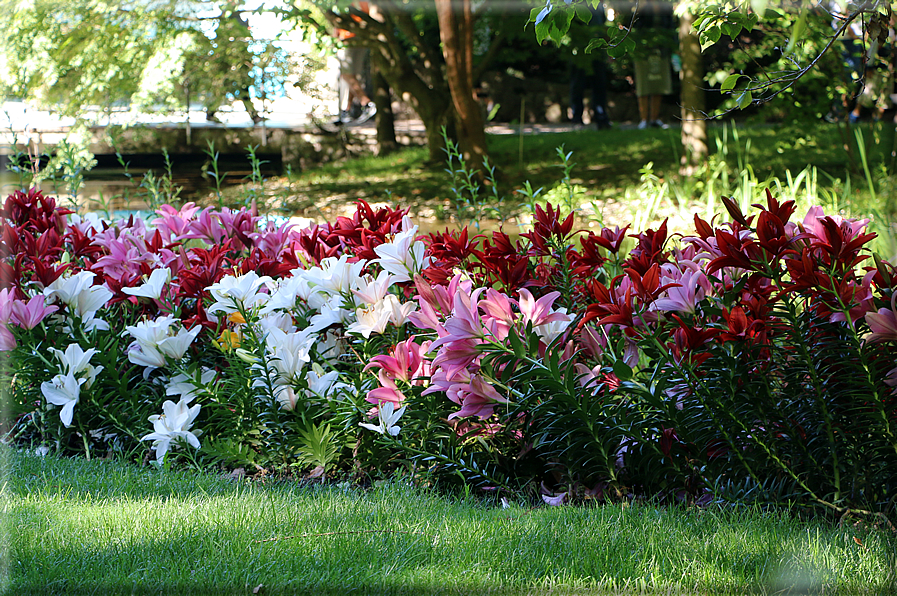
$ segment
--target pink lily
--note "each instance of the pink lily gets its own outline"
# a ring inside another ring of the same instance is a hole
[[[368,403],[378,404],[384,402],[392,403],[398,406],[402,404],[405,399],[405,397],[398,389],[394,381],[385,374],[382,369],[378,375],[378,380],[381,386],[369,391],[365,399]]]
[[[43,295],[35,295],[28,302],[17,300],[12,302],[12,314],[11,318],[12,322],[25,329],[31,330],[35,327],[48,315],[58,310],[58,306],[54,305],[47,306],[45,296]]]
[[[880,308],[877,313],[869,312],[865,313],[865,319],[870,328],[871,332],[864,337],[863,344],[872,344],[887,341],[897,341],[897,308],[895,308],[895,299],[897,299],[897,293],[893,293],[891,300],[891,308]]]
[[[502,341],[507,337],[517,318],[512,309],[512,304],[513,300],[506,295],[491,288],[486,290],[486,298],[479,301],[478,307],[485,312],[486,316],[483,321],[485,325],[495,337],[498,341]]]
[[[390,351],[390,355],[379,355],[372,358],[371,363],[366,366],[365,370],[378,366],[384,374],[390,379],[403,381],[412,384],[419,384],[422,377],[429,376],[429,363],[424,357],[430,342],[424,342],[424,344],[416,344],[413,336],[408,339],[399,343]]]
[[[156,212],[160,217],[152,222],[153,225],[169,238],[179,239],[189,233],[190,221],[194,215],[200,209],[192,202],[188,202],[179,210],[169,205],[162,205]]]
[[[0,323],[0,352],[10,351],[16,348],[17,344],[14,336],[5,324]]]
[[[479,375],[471,375],[470,382],[453,388],[453,391],[446,392],[450,399],[462,406],[459,411],[451,413],[448,418],[450,420],[457,417],[477,416],[481,419],[487,418],[493,414],[496,403],[509,403],[509,400],[501,396],[494,387]]]
[[[699,271],[686,270],[681,273],[681,277],[677,280],[666,276],[662,277],[660,282],[662,285],[675,284],[665,290],[666,297],[657,298],[652,304],[649,310],[660,311],[672,311],[694,313],[697,305],[712,289],[709,280],[704,273]]]
[[[520,297],[518,302],[521,314],[523,315],[522,323],[525,325],[532,322],[533,327],[553,322],[570,321],[569,315],[561,312],[552,310],[553,302],[560,296],[560,292],[551,292],[536,300],[527,289],[522,288],[518,292]]]
[[[445,343],[462,339],[481,339],[485,336],[477,305],[478,296],[485,288],[478,288],[470,295],[459,287],[454,296],[454,306],[451,317],[446,321],[444,326],[449,335],[438,338],[431,346],[431,350],[437,349]]]
[[[440,368],[444,370],[447,377],[452,378],[460,371],[469,367],[480,355],[479,347],[482,343],[476,339],[466,338],[455,340],[444,346],[439,351],[432,362],[432,368]]]

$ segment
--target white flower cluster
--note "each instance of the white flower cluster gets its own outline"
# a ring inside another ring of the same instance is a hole
[[[201,330],[201,326],[196,326],[188,332],[174,316],[163,316],[153,320],[142,321],[133,326],[126,327],[125,333],[130,335],[136,340],[127,347],[128,358],[130,362],[146,367],[144,371],[144,378],[148,377],[152,370],[166,366],[168,358],[175,362],[182,359],[190,345],[198,335]]]
[[[90,359],[98,351],[92,348],[85,351],[76,342],[68,346],[64,352],[54,348],[49,348],[59,362],[61,371],[49,381],[41,383],[41,391],[48,403],[57,406],[61,406],[60,418],[64,426],[69,427],[72,423],[74,408],[78,403],[82,386],[86,389],[90,387],[103,367],[90,365]]]
[[[69,277],[62,276],[58,278],[42,290],[49,304],[56,300],[67,306],[68,316],[65,320],[66,325],[63,330],[70,333],[73,329],[74,317],[80,319],[81,326],[84,331],[100,330],[110,330],[109,323],[95,317],[97,312],[101,308],[113,297],[113,293],[103,285],[93,285],[95,274],[88,271],[82,271]],[[64,317],[60,313],[53,316]]]
[[[397,296],[389,291],[394,282],[409,280],[427,265],[423,243],[413,241],[418,229],[407,219],[392,243],[380,245],[375,249],[380,257],[376,261],[383,269],[376,278],[362,274],[369,263],[363,260],[351,262],[348,255],[323,259],[320,266],[292,270],[290,276],[276,281],[251,272],[238,276],[227,276],[207,289],[216,301],[206,310],[210,314],[250,314],[265,345],[265,357],[274,375],[269,379],[264,377],[262,364],[252,355],[240,349],[239,354],[252,364],[257,374],[252,386],[263,387],[272,382],[277,402],[286,410],[295,409],[301,395],[309,399],[322,398],[348,388],[346,384],[337,382],[338,372],[327,372],[314,358],[313,350],[326,361],[335,359],[341,354],[337,337],[329,328],[340,325],[346,333],[368,338],[373,334],[383,333],[389,325],[402,326],[417,306],[412,302],[402,303]],[[309,326],[300,329],[295,326],[293,314],[301,311]]]

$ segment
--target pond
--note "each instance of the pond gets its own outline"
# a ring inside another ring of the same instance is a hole
[[[169,170],[163,154],[136,154],[122,156],[123,166],[115,155],[98,155],[96,166],[84,174],[83,181],[74,198],[70,195],[69,183],[59,171],[56,176],[44,180],[38,185],[45,194],[57,196],[63,204],[75,201],[81,211],[128,211],[148,208],[146,198],[154,185],[158,187]],[[211,160],[206,154],[170,154],[170,185],[177,190],[181,202],[205,200],[215,189],[214,169]],[[218,170],[222,188],[243,183],[252,176],[252,165],[245,154],[221,154],[218,159]],[[13,171],[8,156],[0,156],[0,190],[5,196],[22,186],[23,178],[18,172]],[[279,175],[283,172],[279,155],[260,155],[259,171],[264,178]]]

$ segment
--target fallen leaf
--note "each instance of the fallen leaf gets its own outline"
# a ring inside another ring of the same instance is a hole
[[[252,591],[253,594],[259,594],[263,588],[265,586],[262,584],[257,585]]]
[[[308,478],[312,479],[321,477],[324,473],[324,467],[322,466],[317,466],[308,474]]]

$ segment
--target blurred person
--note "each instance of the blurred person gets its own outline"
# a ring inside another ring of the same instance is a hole
[[[655,0],[638,4],[631,32],[637,44],[633,54],[636,94],[638,101],[640,120],[638,128],[643,129],[649,127],[669,128],[660,118],[662,97],[672,93],[672,49],[676,44],[675,20],[672,3],[661,0]]]

